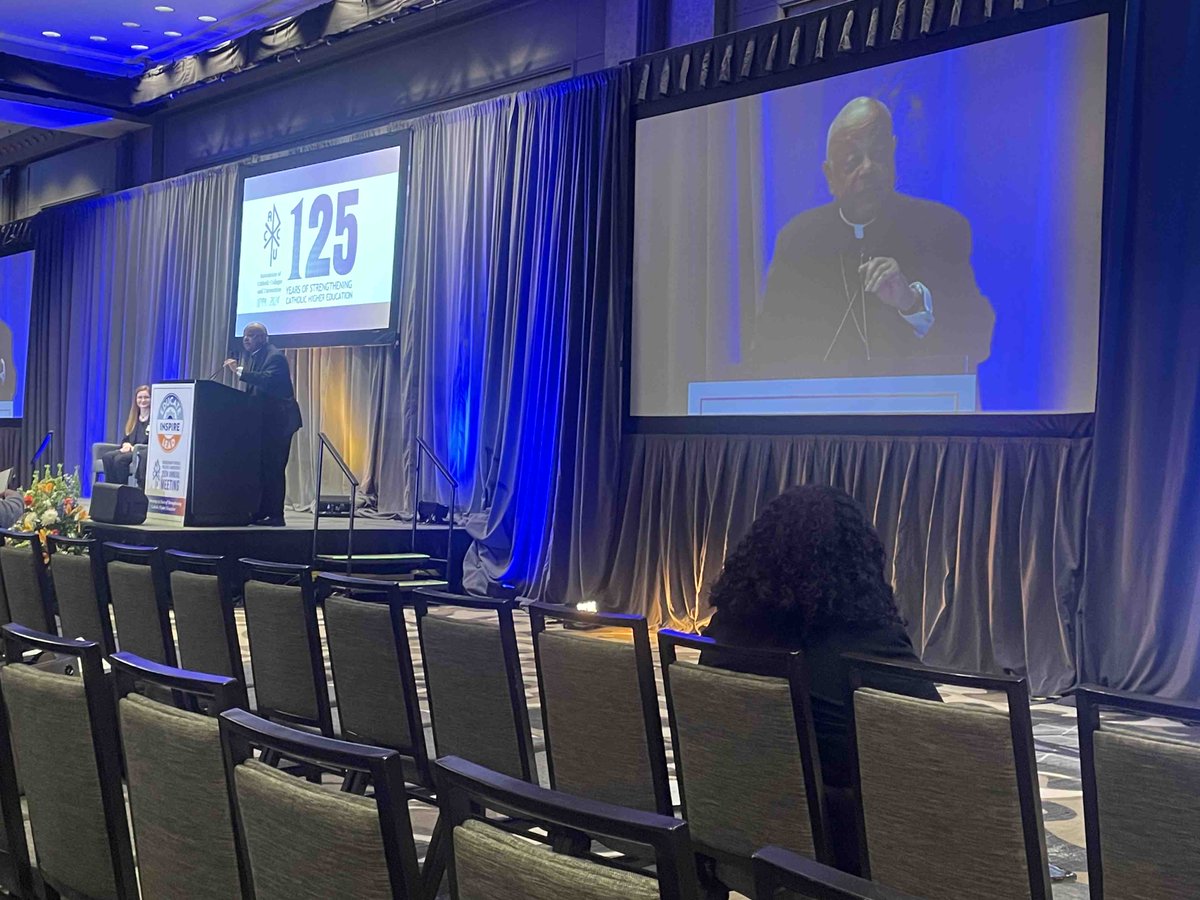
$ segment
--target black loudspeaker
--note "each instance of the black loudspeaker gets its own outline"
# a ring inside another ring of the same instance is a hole
[[[89,514],[93,520],[104,523],[135,525],[143,523],[147,515],[148,501],[145,494],[136,487],[125,485],[96,482],[93,486],[93,491]]]

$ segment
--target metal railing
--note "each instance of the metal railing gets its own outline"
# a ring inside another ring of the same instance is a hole
[[[454,521],[458,484],[446,465],[440,460],[431,447],[424,439],[418,436],[416,440],[418,451],[416,455],[413,498],[412,550],[416,553],[417,531],[419,516],[418,508],[421,484],[421,473],[422,459],[426,456],[450,486],[450,502],[447,517],[448,528],[447,535],[447,548],[445,560],[447,582],[453,582],[451,575],[453,549]]]
[[[315,564],[318,556],[318,540],[324,451],[327,449],[335,462],[350,483],[350,504],[346,556],[346,573],[352,575],[354,526],[357,503],[357,494],[360,482],[331,440],[324,432],[320,432],[316,464],[316,497],[314,501],[313,520],[312,560]]]

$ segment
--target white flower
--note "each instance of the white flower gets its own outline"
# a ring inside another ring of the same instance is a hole
[[[42,513],[41,518],[41,523],[42,527],[54,525],[58,520],[58,515],[55,509],[51,508]]]

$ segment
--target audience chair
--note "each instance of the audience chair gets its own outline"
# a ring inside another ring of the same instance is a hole
[[[48,578],[44,554],[45,549],[38,533],[9,530],[0,530],[0,575],[8,608],[8,620],[39,632],[57,634],[52,593]]]
[[[0,891],[17,897],[30,898],[36,897],[24,822],[21,800],[21,789],[18,782],[11,733],[4,715],[3,693],[0,689],[0,827]]]
[[[755,897],[759,900],[773,900],[778,896],[788,897],[797,896],[814,900],[921,900],[915,897],[857,877],[778,847],[766,847],[753,854]]]
[[[255,692],[255,706],[259,714],[271,720],[316,729],[328,738],[334,735],[328,685],[322,653],[311,567],[249,559],[240,559],[247,632]]]
[[[430,589],[419,589],[414,593],[425,602],[416,609],[423,668],[437,756],[459,756],[499,772],[535,783],[537,778],[529,720],[513,617],[516,601],[468,597]],[[454,615],[473,611],[477,616]]]
[[[1134,733],[1122,729],[1120,722],[1101,721],[1101,713],[1117,713],[1195,723],[1200,722],[1200,707],[1086,684],[1075,691],[1077,711],[1090,897],[1099,900],[1106,896],[1130,900],[1180,900],[1197,896],[1200,879],[1200,851],[1194,838],[1185,841],[1182,836],[1194,834],[1200,817],[1200,748],[1194,742],[1154,736],[1150,729],[1140,728]]]
[[[400,582],[374,580],[321,572],[315,579],[316,602],[323,606],[325,631],[342,738],[396,750],[412,765],[406,781],[419,787],[408,792],[428,802],[434,802],[433,782],[418,698],[416,678],[405,616],[405,606],[423,607],[425,602]]]
[[[168,601],[173,608],[180,666],[196,671],[233,678],[244,688],[245,680],[242,657],[235,619],[230,560],[224,557],[169,550],[164,555],[165,578],[164,582],[169,594]]]
[[[825,823],[823,787],[811,712],[808,669],[803,653],[732,647],[705,638],[665,629],[657,635],[683,817],[688,821],[697,853],[714,861],[716,878],[732,889],[750,895],[753,878],[751,856],[761,847],[775,844],[827,864],[833,862]],[[678,660],[679,648],[699,651],[720,646],[722,656],[739,669],[788,671],[788,678],[762,676]]]
[[[219,900],[239,896],[240,883],[217,718],[190,711],[204,707],[212,716],[243,703],[244,689],[235,679],[163,666],[122,651],[111,656],[117,690],[117,702],[142,897],[187,900]],[[153,685],[153,696],[175,697],[179,707],[160,703],[141,693]]]
[[[109,598],[115,623],[116,642],[119,649],[163,665],[176,666],[177,660],[171,622],[169,595],[161,553],[157,547],[105,542],[102,547]]]
[[[0,670],[0,733],[10,734],[20,783],[25,795],[38,866],[48,899],[64,896],[137,900],[139,895],[123,795],[120,753],[113,688],[103,669],[101,648],[96,642],[69,640],[10,624],[2,627],[6,664]],[[66,658],[82,675],[61,674],[39,666],[20,664],[24,652],[33,650]]]
[[[570,794],[668,816],[673,814],[653,661],[646,618],[636,615],[589,613],[551,604],[533,603],[527,607],[531,622],[544,735],[551,788]],[[616,638],[589,636],[561,629],[546,630],[547,619],[618,631]]]
[[[695,867],[686,823],[679,819],[625,808],[548,790],[452,756],[436,762],[438,789],[450,836],[449,889],[453,898],[518,897],[533,900],[556,900],[565,896],[578,900],[605,900],[618,897],[630,900],[690,900],[699,896]],[[560,829],[583,833],[602,842],[634,843],[652,848],[656,865],[654,875],[629,871],[597,858],[560,855],[544,845],[502,830],[483,814],[487,810],[513,812],[549,831]]]
[[[1027,684],[1024,678],[967,674],[847,653],[850,682],[849,703],[855,793],[860,800],[859,819],[862,877],[934,900],[1005,897],[1049,900],[1051,892],[1033,741]],[[904,680],[962,687],[1005,694],[1007,713],[968,703],[942,703],[894,693],[897,683]],[[966,873],[962,879],[946,879],[946,872]]]
[[[416,849],[408,813],[401,756],[395,750],[345,742],[281,726],[241,710],[230,710],[220,716],[220,732],[244,898],[417,898],[422,897]],[[372,799],[333,790],[284,774],[254,758],[254,750],[332,771],[362,773],[374,786]]]
[[[88,538],[73,538],[51,535],[47,541],[53,560],[51,578],[57,603],[62,634],[66,637],[97,642],[107,656],[115,650],[113,627],[109,610],[108,585],[104,569],[103,556],[96,540]]]

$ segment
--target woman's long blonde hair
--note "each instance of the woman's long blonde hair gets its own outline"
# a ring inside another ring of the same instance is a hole
[[[134,430],[137,424],[139,417],[139,410],[137,404],[137,394],[143,391],[150,392],[151,389],[149,385],[141,385],[136,388],[134,392],[130,411],[126,423],[125,434],[131,434]]]

